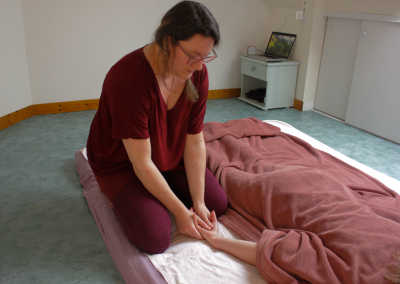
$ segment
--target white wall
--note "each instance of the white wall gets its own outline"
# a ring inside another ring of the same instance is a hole
[[[292,0],[291,1],[285,0],[279,3],[271,0],[267,0],[270,9],[269,16],[268,25],[266,30],[268,35],[278,29],[278,32],[283,32],[297,34],[296,41],[290,59],[295,60],[300,62],[298,73],[295,98],[305,103],[314,101],[315,97],[322,51],[325,30],[326,18],[323,17],[324,7],[324,0],[309,0],[307,19],[306,21],[301,21],[295,20],[295,10],[301,10],[301,2]],[[265,49],[267,43],[263,44]],[[286,15],[286,24],[284,25]]]
[[[385,15],[396,16],[400,16],[400,0],[326,0],[325,10],[329,11],[342,12],[354,13],[371,14]]]
[[[101,0],[22,0],[27,52],[33,104],[82,100],[99,98],[104,77],[112,65],[126,54],[150,42],[152,36],[164,13],[179,1],[173,0],[149,0],[145,1]],[[264,29],[268,22],[268,4],[263,0],[201,0],[213,14],[219,24],[222,37],[222,45],[217,51],[219,57],[208,65],[210,77],[210,90],[217,89],[239,88],[241,81],[239,55],[245,53],[248,45],[261,45],[268,39]]]
[[[307,72],[305,84],[304,89],[304,93],[302,101],[306,103],[313,103],[315,99],[320,67],[322,56],[323,45],[324,41],[327,18],[323,17],[324,9],[324,0],[309,1],[311,2],[310,18],[312,17],[312,29],[310,37],[310,43],[308,60],[307,65]],[[305,106],[303,104],[303,110],[310,110],[312,109],[305,109]]]
[[[7,115],[22,108],[32,105],[32,99],[30,90],[24,33],[22,12],[20,0],[1,0],[0,3],[0,117]]]

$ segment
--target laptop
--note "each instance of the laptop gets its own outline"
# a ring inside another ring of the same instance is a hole
[[[248,57],[261,60],[268,62],[276,62],[288,60],[290,55],[297,35],[293,34],[284,33],[276,32],[272,32],[271,36],[264,54],[254,55],[244,55]]]

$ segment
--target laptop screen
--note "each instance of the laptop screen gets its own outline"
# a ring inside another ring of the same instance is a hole
[[[278,57],[288,59],[292,50],[296,37],[296,35],[294,34],[281,33],[277,32],[273,32],[270,39],[265,52],[265,56],[272,57]]]

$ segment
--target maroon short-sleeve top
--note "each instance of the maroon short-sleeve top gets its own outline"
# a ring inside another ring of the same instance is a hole
[[[109,71],[104,81],[98,110],[92,122],[87,143],[88,160],[101,189],[109,200],[127,183],[137,178],[134,172],[133,168],[121,139],[145,139],[150,138],[152,155],[152,161],[161,172],[182,168],[182,159],[185,142],[186,134],[197,134],[202,131],[208,93],[208,75],[204,63],[201,71],[195,71],[192,75],[191,80],[198,91],[199,99],[194,104],[187,99],[185,91],[181,94],[174,107],[169,110],[162,96],[154,73],[143,52],[143,46],[119,60]]]

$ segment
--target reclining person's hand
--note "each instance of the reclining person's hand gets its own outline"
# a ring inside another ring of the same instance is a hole
[[[201,217],[197,216],[195,212],[193,212],[194,218],[194,223],[197,230],[210,244],[212,246],[214,246],[214,242],[219,238],[221,238],[219,231],[218,224],[216,216],[215,211],[211,212],[210,220],[213,226],[213,228],[212,229],[204,228],[199,224],[199,218],[201,221]]]
[[[224,238],[220,236],[219,231],[218,224],[215,212],[216,211],[212,211],[210,219],[214,227],[208,230],[203,228],[199,223],[200,217],[193,211],[193,216],[194,224],[198,232],[209,242],[212,247],[216,248],[231,254],[236,257],[250,264],[255,265],[257,264],[256,258],[257,254],[257,243],[255,242],[234,239],[228,238]]]

